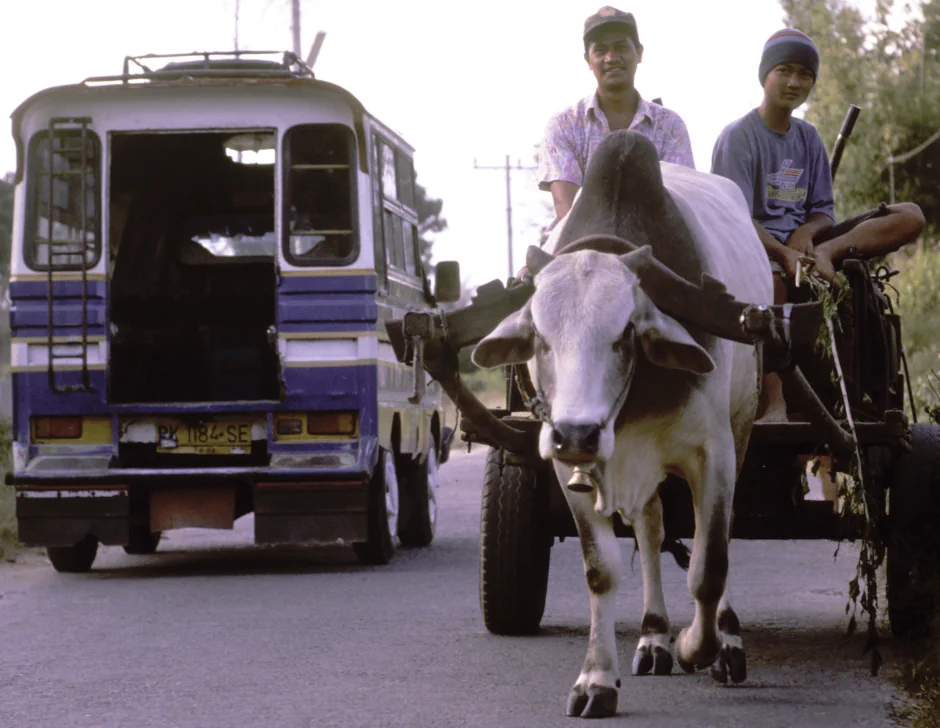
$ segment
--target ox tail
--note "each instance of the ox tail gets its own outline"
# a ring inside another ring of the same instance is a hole
[[[688,571],[690,565],[691,551],[680,539],[667,536],[661,547],[661,553],[668,553],[672,554],[678,566],[685,571]]]
[[[666,536],[660,549],[660,553],[668,553],[673,556],[678,566],[684,571],[688,571],[690,565],[691,553],[691,549],[687,546],[678,538]],[[638,553],[638,543],[634,537],[635,547],[633,557]],[[633,560],[631,557],[631,569]]]

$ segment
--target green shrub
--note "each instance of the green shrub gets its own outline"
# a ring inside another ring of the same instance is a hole
[[[8,558],[17,551],[18,543],[16,537],[15,502],[15,495],[13,489],[3,485],[3,478],[11,466],[11,454],[10,445],[12,432],[8,423],[0,421],[0,558]]]
[[[940,368],[940,245],[936,240],[928,244],[918,246],[912,253],[896,254],[891,261],[902,273],[891,281],[898,291],[899,312],[902,317],[902,336],[910,374],[912,388],[919,419],[924,420],[930,418],[930,413],[940,407],[940,381],[936,373]]]

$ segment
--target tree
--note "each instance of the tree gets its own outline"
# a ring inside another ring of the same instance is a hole
[[[448,225],[446,220],[441,214],[443,204],[442,200],[429,197],[424,187],[416,183],[416,210],[418,217],[419,251],[421,259],[427,270],[432,271],[433,267],[430,262],[433,242],[428,236],[439,233],[447,229]]]
[[[940,116],[940,0],[927,0],[921,6],[923,21],[910,14],[901,28],[889,23],[894,4],[888,0],[876,0],[874,16],[868,20],[847,0],[826,0],[810,3],[799,0],[782,0],[787,25],[804,31],[817,43],[821,59],[819,80],[805,108],[807,120],[816,125],[824,139],[831,143],[836,137],[849,104],[861,106],[862,112],[835,180],[837,209],[840,219],[890,199],[890,171],[887,160],[917,147],[937,132]],[[922,208],[928,221],[940,220],[940,192],[934,179],[940,168],[940,140],[915,157],[894,166],[896,200],[915,200]]]
[[[10,259],[13,207],[13,185],[5,181],[0,180],[0,283],[4,283],[8,275]]]

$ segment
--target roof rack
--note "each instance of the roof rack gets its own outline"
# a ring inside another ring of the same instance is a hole
[[[120,80],[126,82],[142,80],[171,81],[184,78],[298,78],[315,79],[314,73],[298,56],[288,51],[196,51],[188,53],[164,54],[147,54],[135,56],[125,56],[121,75],[86,79],[86,81],[111,81]],[[153,60],[163,61],[164,65],[154,68]]]

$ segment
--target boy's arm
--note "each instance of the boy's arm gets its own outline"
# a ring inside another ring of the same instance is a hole
[[[834,223],[833,219],[828,214],[820,212],[811,213],[806,222],[791,233],[787,241],[787,246],[796,250],[802,255],[813,256],[814,252],[814,237],[832,227]]]
[[[791,276],[795,276],[798,253],[776,239],[755,217],[755,179],[753,156],[756,152],[751,147],[746,136],[740,129],[732,127],[724,129],[716,142],[713,150],[711,172],[728,178],[738,186],[744,197],[756,231],[769,257],[779,262]]]
[[[751,219],[768,256],[779,263],[784,269],[790,277],[795,278],[796,274],[796,268],[799,258],[802,254],[795,249],[788,246],[780,242],[772,235],[756,220]]]
[[[835,221],[834,199],[830,166],[824,144],[814,127],[810,136],[811,147],[809,157],[812,161],[805,206],[807,218],[805,223],[795,230],[788,238],[787,245],[801,252],[801,254],[812,256],[814,252],[813,238],[832,227]]]

